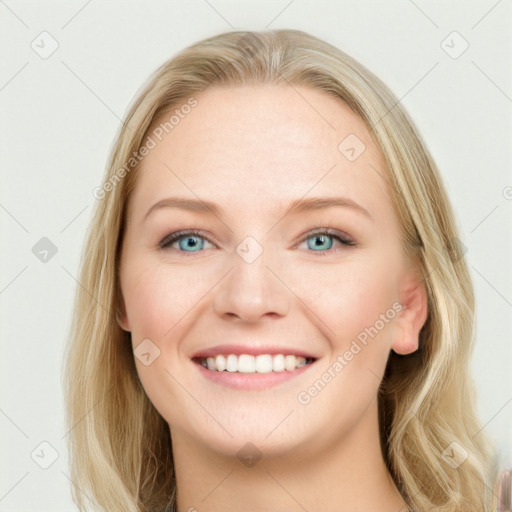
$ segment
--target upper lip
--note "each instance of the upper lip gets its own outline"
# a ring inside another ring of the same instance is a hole
[[[240,355],[242,354],[255,355],[269,354],[274,355],[278,354],[289,355],[294,355],[303,357],[307,359],[317,359],[317,357],[303,349],[297,348],[273,345],[254,345],[250,346],[246,345],[226,344],[222,344],[199,350],[192,355],[192,358],[200,358],[204,359],[208,357],[213,357],[217,355],[227,355],[231,354]]]

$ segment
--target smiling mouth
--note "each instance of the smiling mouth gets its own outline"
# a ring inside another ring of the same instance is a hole
[[[290,372],[307,365],[311,364],[316,360],[313,358],[306,358],[301,356],[278,354],[265,354],[255,355],[242,354],[238,355],[234,354],[220,354],[213,357],[201,358],[194,358],[195,363],[202,365],[205,368],[214,372],[223,372],[253,374],[257,374]]]

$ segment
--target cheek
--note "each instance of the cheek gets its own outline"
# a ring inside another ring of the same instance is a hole
[[[314,314],[310,319],[317,318],[316,324],[324,327],[323,332],[332,342],[334,350],[342,347],[366,328],[372,326],[380,319],[380,315],[388,313],[388,317],[394,317],[393,303],[397,300],[395,269],[388,261],[385,265],[382,258],[363,257],[365,258],[351,258],[337,265],[315,265],[306,266],[294,273],[295,286],[292,288]]]
[[[168,421],[178,425],[182,421],[173,404],[187,404],[187,395],[173,377],[177,368],[181,368],[185,361],[180,353],[180,339],[183,331],[190,327],[189,320],[193,315],[187,315],[206,293],[209,284],[196,278],[198,272],[190,267],[174,267],[156,262],[137,261],[133,259],[122,275],[122,291],[130,324],[132,344],[138,376],[147,395],[159,413]],[[146,343],[144,352],[150,352],[149,364],[145,364],[145,359],[137,357],[137,349],[142,342],[148,339],[158,348]]]
[[[308,414],[321,416],[327,411],[344,411],[332,420],[337,429],[346,428],[344,421],[355,421],[375,398],[385,369],[393,339],[397,335],[396,322],[398,305],[397,282],[397,268],[392,259],[377,257],[347,261],[337,267],[331,266],[328,272],[313,268],[306,274],[308,283],[315,283],[312,287],[303,286],[300,293],[309,308],[316,313],[311,318],[329,343],[330,355],[319,365],[311,379],[311,387],[303,390],[303,394],[298,397],[301,403],[308,403],[300,400],[311,400],[312,406],[308,405]],[[315,315],[321,319],[314,321]]]
[[[165,335],[171,329],[195,307],[199,304],[209,286],[193,268],[181,268],[157,264],[149,266],[133,266],[127,270],[124,281],[123,294],[134,340],[153,336],[157,339],[162,339]]]

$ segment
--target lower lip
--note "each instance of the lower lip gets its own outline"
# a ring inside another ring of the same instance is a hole
[[[222,371],[223,372],[209,370],[199,363],[194,363],[203,376],[212,381],[239,390],[261,390],[271,388],[294,378],[307,372],[309,368],[316,363],[313,363],[300,367],[292,371],[273,372],[265,373],[245,373]]]

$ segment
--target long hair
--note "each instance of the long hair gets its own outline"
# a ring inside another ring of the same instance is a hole
[[[399,221],[403,250],[417,262],[428,297],[428,316],[420,334],[419,350],[404,357],[391,352],[378,396],[381,445],[386,465],[402,496],[415,511],[440,510],[448,512],[491,511],[492,491],[497,474],[497,454],[477,417],[475,388],[469,369],[474,340],[474,293],[451,205],[436,166],[410,117],[382,81],[351,57],[330,44],[298,30],[271,30],[258,32],[234,31],[208,38],[186,48],[156,70],[132,104],[113,144],[103,183],[94,193],[97,200],[82,256],[64,375],[73,498],[82,511],[91,505],[102,510],[130,512],[175,510],[176,488],[169,427],[149,401],[138,378],[128,332],[123,331],[116,322],[116,312],[120,303],[119,260],[128,198],[135,185],[144,146],[149,148],[148,130],[157,119],[183,105],[194,105],[196,95],[208,88],[260,84],[303,85],[323,91],[345,102],[365,123],[386,161],[386,176],[394,209]]]

